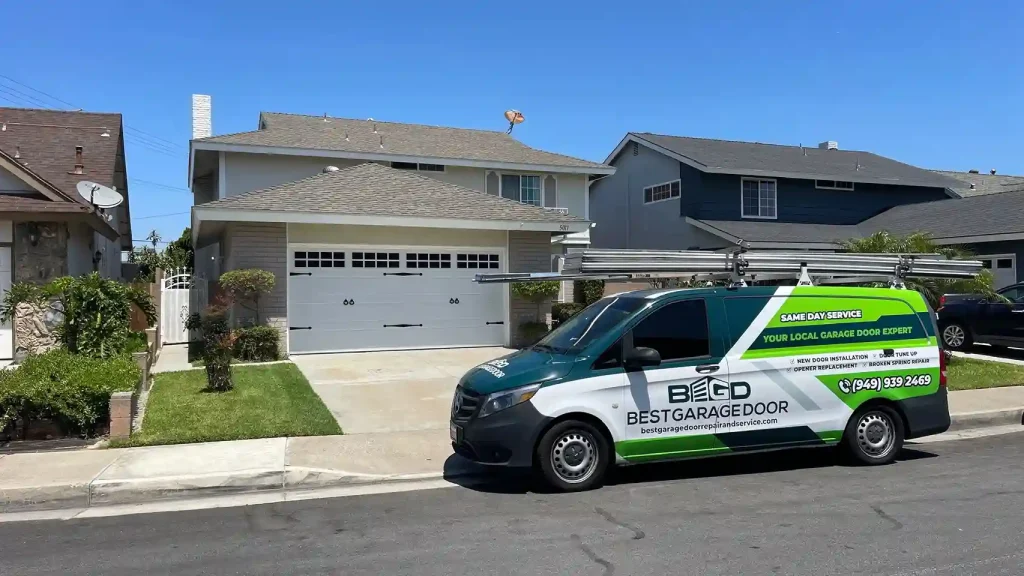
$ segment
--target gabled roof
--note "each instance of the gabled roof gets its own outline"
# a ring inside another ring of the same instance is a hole
[[[603,164],[530,148],[504,132],[377,121],[263,112],[260,116],[260,128],[255,131],[209,137],[192,141],[197,145],[236,145],[347,153],[370,161],[395,157],[396,162],[411,157],[427,162],[460,164],[446,161],[469,161],[530,166],[545,166],[569,168],[576,172],[611,173],[615,170]]]
[[[821,148],[673,136],[630,132],[606,160],[608,164],[621,152],[627,142],[633,141],[670,156],[704,172],[753,176],[836,180],[883,184],[933,187],[951,190],[961,185],[957,180],[868,152],[841,150],[826,150]]]
[[[801,223],[783,223],[771,221],[755,220],[726,221],[712,220],[700,220],[688,217],[686,221],[700,229],[735,244],[742,240],[748,242],[752,248],[779,248],[832,249],[838,247],[838,242],[861,236],[857,227],[852,225],[809,224]]]
[[[929,233],[932,237],[947,242],[976,242],[980,236],[995,241],[999,235],[1019,235],[1024,238],[1024,190],[1012,192],[985,194],[961,199],[943,200],[894,207],[859,224],[857,228],[865,235],[881,230],[910,232],[917,231]]]
[[[0,122],[7,126],[0,133],[0,149],[12,157],[17,154],[20,163],[56,187],[70,200],[83,204],[88,204],[76,191],[76,184],[82,180],[90,180],[106,186],[116,186],[115,175],[122,123],[121,113],[101,113],[0,107]],[[82,147],[83,174],[74,173],[77,145]]]
[[[405,170],[393,169],[372,162],[322,174],[265,189],[245,193],[197,206],[193,210],[211,214],[221,211],[255,211],[333,215],[409,218],[423,220],[484,220],[531,223],[572,223],[574,228],[586,227],[582,218],[498,197]],[[216,220],[215,214],[206,219]]]
[[[983,174],[977,173],[934,170],[933,172],[952,178],[960,182],[960,186],[953,189],[963,197],[1024,190],[1024,176],[1017,176],[997,174]]]

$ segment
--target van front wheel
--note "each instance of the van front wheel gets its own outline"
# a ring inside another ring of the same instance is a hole
[[[847,451],[860,463],[871,465],[879,465],[891,463],[899,454],[903,446],[904,434],[902,420],[896,412],[887,406],[873,406],[859,411],[851,418],[844,435]]]
[[[564,492],[584,491],[599,486],[603,480],[609,464],[610,456],[610,448],[604,435],[593,426],[585,422],[573,420],[566,420],[555,425],[544,434],[538,445],[536,453],[536,461],[545,481],[554,489]]]

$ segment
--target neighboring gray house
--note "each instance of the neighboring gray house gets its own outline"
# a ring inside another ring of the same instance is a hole
[[[588,189],[592,179],[615,172],[609,166],[530,148],[502,132],[262,112],[257,131],[209,137],[209,99],[194,100],[195,138],[191,141],[190,180],[195,198],[192,216],[197,272],[213,279],[230,269],[257,267],[273,271],[279,280],[263,314],[284,331],[288,353],[466,346],[507,345],[518,341],[518,325],[536,318],[537,306],[509,295],[508,285],[477,284],[471,280],[477,272],[533,272],[550,269],[569,246],[589,244]]]
[[[924,170],[867,152],[839,150],[836,142],[824,142],[815,148],[656,135],[647,133],[628,133],[606,160],[617,172],[598,181],[591,187],[592,244],[599,248],[690,249],[724,249],[745,242],[753,248],[778,249],[837,250],[840,241],[884,230],[902,234],[917,231],[930,233],[940,245],[964,245],[986,258],[1000,286],[1021,280],[1016,258],[1024,249],[1024,214],[1016,190],[1024,188],[1024,178]]]

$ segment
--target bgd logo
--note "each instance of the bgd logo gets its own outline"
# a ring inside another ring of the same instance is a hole
[[[749,398],[751,394],[750,386],[745,382],[735,382],[729,383],[713,377],[705,377],[705,378],[686,384],[673,385],[668,387],[669,403],[705,402],[739,400]]]

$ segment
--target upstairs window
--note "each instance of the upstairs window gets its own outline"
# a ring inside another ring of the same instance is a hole
[[[681,184],[679,180],[669,182],[655,185],[644,188],[644,203],[647,204],[676,198],[680,197]]]
[[[841,190],[850,191],[854,190],[854,183],[848,181],[826,180],[815,180],[815,187],[818,189],[822,189]]]
[[[743,178],[741,192],[741,216],[744,218],[777,219],[776,190],[776,180]]]
[[[502,197],[513,199],[525,204],[540,206],[542,202],[541,179],[538,175],[506,175],[501,178]]]

